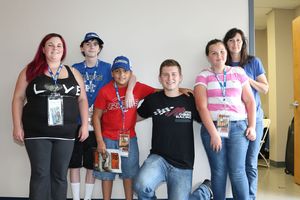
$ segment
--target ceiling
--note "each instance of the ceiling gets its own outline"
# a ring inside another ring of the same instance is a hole
[[[267,15],[273,8],[284,9],[293,9],[299,6],[300,6],[300,0],[254,0],[254,11],[255,25],[255,29],[264,29],[266,28],[267,20]]]

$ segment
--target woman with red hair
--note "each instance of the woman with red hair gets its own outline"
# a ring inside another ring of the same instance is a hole
[[[33,60],[21,71],[17,80],[12,103],[13,129],[13,137],[16,142],[20,143],[24,143],[28,154],[31,166],[30,190],[29,199],[34,200],[48,199],[65,200],[67,195],[67,174],[68,166],[72,153],[77,127],[77,118],[80,112],[82,124],[79,134],[80,140],[83,141],[88,137],[88,104],[84,84],[80,73],[74,69],[62,64],[66,54],[66,45],[62,36],[55,33],[50,33],[43,38],[40,44]]]

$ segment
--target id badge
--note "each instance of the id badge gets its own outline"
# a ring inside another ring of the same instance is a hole
[[[62,126],[63,124],[63,99],[61,95],[56,93],[52,94],[48,97],[48,126]]]
[[[223,137],[228,138],[229,136],[230,128],[229,124],[230,126],[230,119],[229,115],[221,114],[218,115],[217,124],[217,130],[220,136]]]
[[[93,110],[93,106],[92,104],[89,108],[88,124],[88,126],[89,131],[94,131],[94,129],[92,125],[92,120]]]
[[[128,157],[129,153],[130,143],[130,136],[129,131],[124,131],[120,133],[119,141],[119,145],[120,155],[124,157]]]

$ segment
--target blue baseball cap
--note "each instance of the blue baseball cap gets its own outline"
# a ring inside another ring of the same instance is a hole
[[[115,58],[112,65],[111,70],[112,71],[113,71],[119,68],[123,68],[126,71],[132,71],[129,59],[127,57],[123,56],[119,56]]]
[[[99,45],[103,45],[104,44],[103,40],[101,40],[97,33],[93,32],[90,32],[86,33],[86,34],[83,41],[82,41],[81,45],[85,42],[86,42],[92,39],[96,39],[98,41]]]

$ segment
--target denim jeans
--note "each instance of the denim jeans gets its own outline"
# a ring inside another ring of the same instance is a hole
[[[157,188],[162,182],[166,182],[167,184],[168,195],[168,199],[177,200],[188,200],[191,189],[192,181],[192,169],[182,169],[176,168],[169,164],[165,159],[160,156],[155,154],[151,154],[144,162],[136,178],[134,185],[134,189],[138,196],[138,200],[147,200],[156,199],[155,192]]]
[[[207,185],[202,184],[198,186],[192,193],[191,195],[190,193],[189,200],[209,200],[211,199],[211,195],[210,190]]]
[[[258,163],[258,158],[260,143],[263,133],[263,121],[259,120],[259,122],[257,119],[256,126],[256,135],[257,133],[256,140],[254,141],[250,141],[249,144],[246,159],[246,172],[249,184],[249,192],[250,198],[251,200],[255,200],[256,198],[257,189],[258,173],[257,167]]]
[[[243,200],[249,200],[249,187],[245,169],[246,155],[249,142],[245,135],[245,131],[247,127],[247,121],[235,121],[230,123],[230,129],[229,138],[222,138],[222,147],[221,151],[217,152],[213,150],[210,146],[210,136],[205,126],[202,126],[201,131],[201,136],[204,147],[207,154],[210,166],[211,172],[212,192],[213,190],[214,198],[216,200],[225,200],[227,174],[228,172],[232,187],[232,191],[234,199]]]

